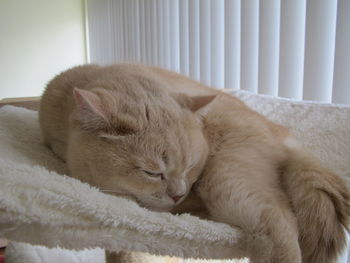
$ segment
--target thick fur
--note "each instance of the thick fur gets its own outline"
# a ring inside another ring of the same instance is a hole
[[[338,177],[324,167],[309,154],[297,148],[293,148],[290,152],[290,155],[282,170],[281,182],[284,187],[289,198],[298,221],[300,235],[299,240],[303,255],[303,262],[321,263],[336,262],[337,255],[343,250],[346,244],[346,238],[344,228],[348,229],[350,211],[349,202],[349,193],[344,182]]]
[[[91,65],[71,69],[59,75],[51,81],[42,97],[39,114],[39,120],[45,143],[62,159],[66,160],[70,175],[99,188],[104,192],[121,196],[134,200],[143,206],[154,210],[167,211],[183,201],[201,172],[208,154],[208,146],[202,131],[202,125],[198,115],[200,111],[210,100],[201,103],[201,99],[195,101],[185,96],[173,95],[162,89],[165,83],[156,78],[146,78],[142,71],[131,71],[126,67],[117,66],[105,68]],[[193,109],[192,104],[199,105]]]

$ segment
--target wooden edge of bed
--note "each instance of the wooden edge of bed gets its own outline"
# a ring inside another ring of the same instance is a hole
[[[0,107],[7,105],[18,106],[16,107],[21,107],[33,110],[37,110],[39,109],[40,97],[27,97],[23,98],[7,98],[0,100]]]

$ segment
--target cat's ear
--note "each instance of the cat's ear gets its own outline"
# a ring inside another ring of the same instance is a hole
[[[212,103],[216,97],[216,95],[209,95],[207,96],[196,96],[190,97],[192,102],[191,105],[191,109],[193,112],[202,113],[206,113],[209,109]]]
[[[188,96],[184,94],[175,94],[175,97],[178,102],[182,107],[190,109],[193,112],[201,116],[206,116],[209,111],[216,97],[216,95],[196,96]]]
[[[73,95],[76,106],[77,112],[77,117],[81,120],[93,120],[100,119],[106,122],[108,122],[108,120],[107,113],[99,96],[90,91],[74,88],[73,91]]]
[[[96,90],[99,94],[103,94],[105,96],[103,102],[100,97],[94,92],[86,90],[74,88],[73,93],[74,100],[76,105],[76,113],[75,118],[81,122],[83,128],[87,130],[102,130],[106,133],[100,133],[107,136],[100,136],[103,137],[113,137],[123,136],[135,133],[138,129],[137,121],[131,118],[127,115],[117,114],[112,118],[113,109],[116,113],[117,106],[113,100],[109,100],[111,95],[108,93],[103,93],[103,90]]]

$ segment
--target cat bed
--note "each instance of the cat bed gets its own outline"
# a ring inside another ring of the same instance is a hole
[[[6,106],[0,109],[0,236],[10,240],[44,246],[78,250],[97,247],[114,251],[129,250],[189,258],[225,259],[234,257],[239,246],[238,242],[240,231],[227,225],[200,219],[189,215],[174,215],[149,211],[128,200],[101,193],[99,190],[70,177],[65,176],[66,172],[65,165],[52,153],[42,143],[38,122],[37,112],[10,106]],[[298,102],[254,94],[242,91],[231,91],[232,94],[242,99],[250,106],[272,120],[291,128],[296,137],[327,166],[337,173],[348,178],[350,174],[350,107],[346,106],[306,102]],[[101,250],[95,250],[102,260]],[[79,262],[61,260],[56,262]],[[47,262],[53,262],[51,257]]]

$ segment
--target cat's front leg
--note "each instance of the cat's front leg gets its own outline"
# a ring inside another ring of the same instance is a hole
[[[231,162],[229,168],[225,165],[222,170],[217,165],[212,169],[208,169],[197,184],[195,190],[203,200],[213,220],[229,224],[242,229],[244,234],[242,238],[234,249],[241,248],[244,252],[243,256],[249,257],[252,263],[302,263],[300,248],[298,240],[298,231],[295,217],[291,210],[287,199],[283,191],[278,188],[278,182],[271,177],[272,170],[265,170],[257,166],[256,170],[252,168],[251,164],[245,164],[237,162]]]

